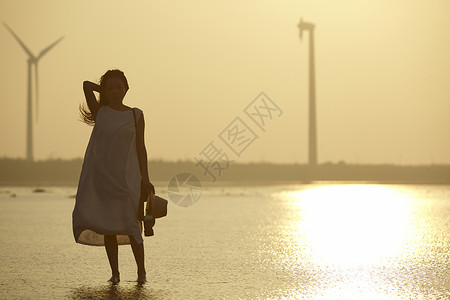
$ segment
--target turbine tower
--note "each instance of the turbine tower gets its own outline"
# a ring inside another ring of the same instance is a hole
[[[314,33],[313,35],[315,24],[305,22],[301,19],[298,25],[300,32],[300,40],[302,37],[303,31],[309,31],[309,166],[317,166],[317,140],[316,117],[316,105],[315,78],[314,50]]]
[[[27,79],[27,131],[26,146],[27,144],[26,157],[27,161],[33,161],[33,140],[32,99],[32,67],[34,64],[35,78],[36,117],[36,121],[38,118],[38,63],[41,58],[52,48],[61,41],[64,37],[60,38],[50,45],[41,51],[38,56],[35,56],[25,45],[14,32],[6,23],[3,23],[6,28],[13,36],[22,47],[28,55],[28,65],[27,70],[28,72]]]

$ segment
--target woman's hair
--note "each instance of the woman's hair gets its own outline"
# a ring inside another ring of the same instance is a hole
[[[117,78],[121,80],[124,86],[126,91],[130,88],[129,87],[127,79],[122,71],[117,69],[112,69],[114,70],[109,70],[101,77],[99,82],[100,88],[100,95],[98,100],[99,106],[108,105],[108,99],[104,95],[103,91],[105,90],[107,80],[111,78]],[[81,105],[81,103],[79,107],[81,121],[82,121],[89,125],[94,125],[96,119],[97,111],[91,112],[85,104]]]

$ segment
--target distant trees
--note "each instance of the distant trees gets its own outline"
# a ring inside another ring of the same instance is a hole
[[[216,182],[279,182],[344,181],[362,182],[366,181],[392,183],[431,183],[450,184],[450,165],[431,165],[409,166],[387,165],[361,165],[347,164],[343,162],[319,164],[315,167],[297,164],[245,163],[234,163],[226,170],[218,171],[211,165],[208,171],[198,166],[196,162],[190,161],[172,161],[154,160],[149,162],[149,172],[151,180],[168,182],[175,174],[186,172],[191,173],[198,177],[201,182],[208,183],[213,183],[212,178],[208,172],[216,175]],[[69,160],[53,159],[32,162],[22,159],[0,158],[0,185],[9,185],[33,183],[48,184],[60,184],[77,185],[83,161],[81,158]]]

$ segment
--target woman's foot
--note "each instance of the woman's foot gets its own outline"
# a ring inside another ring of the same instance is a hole
[[[113,274],[111,278],[108,281],[112,283],[113,284],[118,284],[120,281],[120,273],[116,274],[115,275]]]
[[[146,278],[146,274],[145,272],[143,273],[138,273],[138,277],[137,281],[139,284],[143,284],[144,283],[147,281]]]

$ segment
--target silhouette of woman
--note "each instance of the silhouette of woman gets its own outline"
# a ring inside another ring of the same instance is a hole
[[[143,284],[146,280],[146,273],[144,263],[144,251],[142,235],[142,225],[138,217],[141,180],[147,192],[154,191],[154,187],[149,180],[147,164],[147,155],[144,139],[144,119],[143,112],[137,108],[133,109],[123,104],[123,99],[129,89],[127,80],[123,72],[119,70],[109,70],[100,78],[100,85],[87,81],[82,84],[88,108],[80,105],[80,113],[84,122],[90,125],[94,125],[86,151],[78,186],[75,205],[72,216],[74,237],[77,243],[96,246],[105,246],[112,272],[112,276],[109,281],[115,284],[121,281],[118,266],[118,245],[131,244],[138,270],[138,282]],[[98,102],[94,94],[94,91],[100,94]]]

